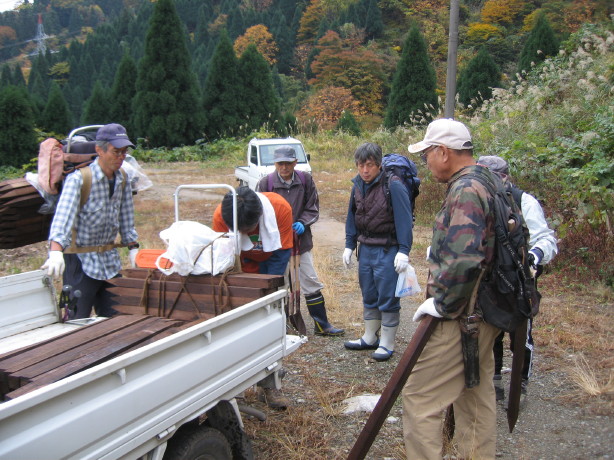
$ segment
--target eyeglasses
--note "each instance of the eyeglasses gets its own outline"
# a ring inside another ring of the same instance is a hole
[[[424,164],[428,164],[427,163],[428,154],[432,151],[441,146],[437,145],[433,145],[424,150],[421,154],[420,157]]]
[[[127,149],[117,150],[112,150],[110,149],[106,152],[109,153],[113,155],[117,158],[121,157],[125,157],[127,154]]]

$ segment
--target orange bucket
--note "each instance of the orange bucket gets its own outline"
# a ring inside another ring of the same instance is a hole
[[[136,259],[136,263],[137,267],[142,268],[150,268],[154,269],[157,268],[156,261],[160,255],[167,251],[163,249],[141,249],[137,254]],[[160,263],[161,267],[168,269],[172,267],[173,263],[169,260],[165,258],[161,258]]]

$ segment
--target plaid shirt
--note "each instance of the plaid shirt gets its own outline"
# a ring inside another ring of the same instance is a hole
[[[90,195],[83,208],[79,210],[81,190],[83,180],[80,172],[71,173],[66,177],[50,231],[49,239],[58,243],[65,249],[71,245],[73,223],[76,218],[76,245],[80,247],[89,246],[100,246],[113,243],[119,231],[123,244],[137,241],[138,235],[134,227],[134,212],[131,186],[129,181],[123,186],[124,175],[119,171],[115,171],[115,186],[113,194],[109,199],[109,181],[100,168],[97,160],[90,165],[92,172],[92,183]],[[121,270],[121,263],[117,248],[101,253],[88,253],[78,254],[85,274],[94,279],[105,280],[113,277]]]

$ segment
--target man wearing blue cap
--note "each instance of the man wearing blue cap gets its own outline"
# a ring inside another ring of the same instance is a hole
[[[117,247],[126,245],[130,251],[130,259],[133,266],[139,246],[137,242],[138,235],[134,227],[134,211],[131,185],[125,172],[120,169],[130,147],[135,148],[122,125],[113,123],[100,127],[96,136],[97,159],[88,167],[77,170],[66,177],[51,227],[49,238],[49,256],[43,267],[49,276],[58,277],[63,276],[63,284],[72,286],[73,292],[80,291],[72,319],[89,317],[93,305],[98,316],[111,316],[117,312],[111,307],[113,303],[107,289],[110,285],[107,280],[116,276],[122,267]],[[121,237],[121,244],[114,243],[118,233]]]

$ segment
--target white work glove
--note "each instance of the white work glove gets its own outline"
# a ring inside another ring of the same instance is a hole
[[[408,255],[398,252],[395,257],[394,262],[394,266],[396,273],[400,274],[401,273],[406,270],[409,264],[409,259]]]
[[[47,275],[52,277],[59,278],[63,275],[65,268],[65,264],[62,251],[54,250],[50,250],[48,258],[41,268],[47,270]]]
[[[343,254],[342,259],[346,269],[350,268],[352,263],[351,258],[353,251],[353,250],[349,248],[345,248]]]
[[[428,246],[426,250],[426,261],[428,261],[430,257],[431,250],[431,246]]]
[[[432,316],[436,318],[443,318],[437,311],[435,307],[434,298],[431,297],[422,303],[414,314],[413,319],[414,322],[419,322],[423,316],[428,315]]]
[[[139,248],[134,248],[129,250],[129,256],[132,268],[136,268],[137,267],[136,262],[136,258],[139,251]]]

